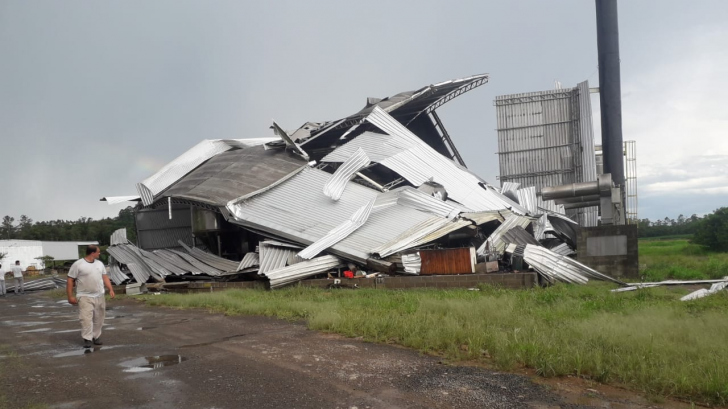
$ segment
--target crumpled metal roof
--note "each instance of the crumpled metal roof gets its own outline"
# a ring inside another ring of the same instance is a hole
[[[525,228],[535,220],[531,217],[512,214],[505,218],[504,222],[499,226],[477,250],[477,255],[484,255],[487,246],[490,250],[495,250],[498,254],[503,254],[508,243],[503,239],[505,233],[517,226]]]
[[[259,257],[260,261],[258,273],[259,275],[263,275],[269,271],[277,270],[284,267],[288,264],[292,264],[296,257],[296,253],[303,247],[299,246],[293,246],[286,243],[282,243],[271,240],[266,240],[259,243]]]
[[[284,149],[266,149],[262,146],[257,146],[245,149],[237,149],[218,154],[188,174],[182,177],[157,197],[172,197],[210,204],[216,206],[224,206],[230,201],[267,187],[306,165],[306,161]]]
[[[531,245],[525,245],[524,256],[524,260],[532,267],[544,277],[550,281],[561,281],[571,283],[578,283],[583,284],[587,283],[589,278],[599,280],[610,281],[625,286],[627,285],[623,282],[613,278],[599,272],[566,256],[560,255],[543,247]]]
[[[510,209],[522,214],[527,214],[526,209],[501,194],[490,185],[482,186],[482,179],[438,153],[395,119],[376,106],[365,119],[392,137],[391,143],[402,148],[395,154],[384,159],[379,154],[379,163],[394,171],[414,185],[418,186],[431,180],[443,185],[451,198],[474,211]],[[336,153],[338,149],[322,159],[324,161],[339,161],[342,155]],[[371,138],[370,134],[363,134],[353,140],[355,142],[362,138]],[[366,150],[371,143],[367,142],[356,147]],[[371,159],[377,154],[371,155],[367,153]]]
[[[342,264],[340,259],[331,255],[326,255],[272,271],[265,273],[266,277],[269,279],[271,288],[277,288],[330,270],[337,267]]]
[[[352,154],[334,173],[329,181],[324,185],[323,192],[324,194],[334,200],[339,200],[348,183],[357,172],[370,164],[370,160],[362,148],[360,148]]]
[[[363,123],[363,119],[374,109],[380,109],[389,113],[406,126],[419,124],[422,131],[417,133],[434,149],[444,154],[450,150],[456,150],[447,136],[443,138],[435,128],[435,123],[425,116],[429,114],[436,116],[434,112],[439,107],[458,96],[487,83],[489,77],[487,73],[473,76],[446,81],[424,87],[414,91],[406,91],[383,99],[375,98],[368,98],[366,106],[358,112],[340,120],[332,121],[321,127],[311,132],[312,136],[300,144],[310,153],[318,149],[325,149],[339,142],[343,136],[354,126]]]
[[[354,183],[349,183],[340,200],[335,202],[322,193],[323,185],[330,179],[330,174],[313,168],[306,168],[274,188],[235,204],[228,204],[227,209],[233,217],[229,221],[254,229],[266,232],[281,238],[307,245],[317,241],[346,220],[364,204],[376,199],[380,192]],[[375,206],[367,222],[351,234],[331,247],[328,251],[363,263],[370,257],[372,250],[387,244],[415,226],[424,226],[439,225],[435,232],[430,229],[424,230],[430,238],[435,233],[447,234],[445,227],[453,228],[467,222],[451,220],[388,201],[387,205]],[[410,243],[418,241],[419,231],[413,231],[408,237]]]
[[[204,140],[170,162],[157,172],[140,183],[137,184],[137,189],[144,205],[149,206],[155,201],[155,197],[174,183],[187,174],[209,159],[219,154],[234,148],[242,148],[261,145],[278,139],[276,138],[257,138],[253,139],[246,139],[224,140],[220,139],[212,140]]]
[[[298,256],[304,259],[311,259],[323,251],[347,237],[363,225],[367,220],[371,214],[375,199],[372,199],[365,205],[355,211],[350,218],[344,221],[339,225],[327,233],[327,234],[298,253]]]

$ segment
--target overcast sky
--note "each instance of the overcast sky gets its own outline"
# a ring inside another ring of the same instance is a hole
[[[489,72],[490,83],[452,101],[437,111],[470,168],[497,186],[496,124],[493,100],[496,95],[553,89],[556,79],[566,88],[586,79],[595,88],[598,84],[594,1],[585,0],[478,1],[379,1],[357,2],[325,1],[60,1],[0,0],[0,216],[26,214],[35,220],[114,217],[122,206],[110,206],[98,201],[102,196],[136,194],[134,185],[202,139],[271,137],[271,119],[292,130],[306,121],[334,120],[360,110],[368,96],[381,97],[450,79]],[[637,140],[640,217],[658,218],[707,213],[728,204],[728,112],[723,94],[728,87],[728,1],[697,1],[633,0],[619,3],[624,140]],[[596,129],[599,123],[598,96],[592,97]]]

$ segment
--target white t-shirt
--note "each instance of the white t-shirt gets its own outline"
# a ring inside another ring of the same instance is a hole
[[[22,271],[23,273],[23,271],[21,267],[17,265],[12,266],[12,270],[14,278],[22,278],[23,276]]]
[[[6,272],[4,269],[5,268],[0,267],[0,280],[5,280],[5,276]]]
[[[81,258],[74,263],[69,270],[68,277],[76,279],[76,297],[101,297],[105,295],[104,284],[102,276],[106,274],[106,269],[101,261],[95,259],[93,263],[88,262],[85,258]]]

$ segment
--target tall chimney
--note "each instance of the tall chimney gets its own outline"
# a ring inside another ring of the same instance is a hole
[[[596,0],[596,11],[598,56],[602,141],[604,174],[611,173],[613,182],[621,187],[625,187],[622,128],[619,41],[618,23],[617,0]]]

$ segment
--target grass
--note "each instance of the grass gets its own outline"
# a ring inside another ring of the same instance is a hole
[[[475,361],[505,370],[521,367],[531,368],[544,377],[574,375],[606,383],[622,385],[647,394],[718,404],[728,404],[728,366],[724,363],[728,352],[728,321],[724,318],[728,303],[728,294],[719,294],[689,303],[677,301],[685,289],[655,288],[626,293],[610,293],[611,286],[599,282],[585,286],[560,285],[545,289],[507,290],[484,286],[480,291],[454,290],[337,290],[327,291],[297,287],[274,291],[244,290],[188,295],[174,294],[143,297],[149,305],[162,305],[183,308],[202,308],[227,314],[262,315],[294,320],[305,319],[309,328],[377,342],[399,344],[425,353],[439,355],[451,361]]]
[[[690,243],[687,238],[675,239],[653,238],[655,239],[639,239],[639,255],[640,271],[645,281],[660,281],[668,279],[694,280],[701,279],[718,279],[728,276],[728,253],[713,252],[702,246]]]

